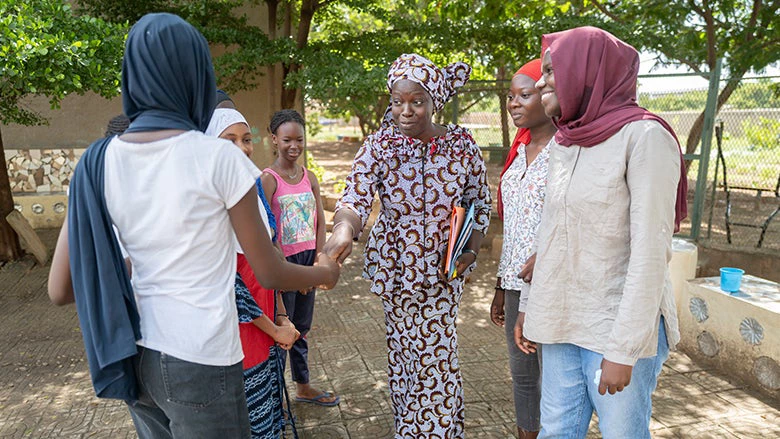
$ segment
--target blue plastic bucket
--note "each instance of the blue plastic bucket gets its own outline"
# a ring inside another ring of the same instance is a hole
[[[720,268],[720,288],[724,291],[731,293],[736,292],[740,290],[741,282],[744,272],[744,270],[737,268],[728,267]]]

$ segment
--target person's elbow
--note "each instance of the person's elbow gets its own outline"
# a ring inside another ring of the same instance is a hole
[[[67,305],[75,302],[75,300],[72,291],[65,288],[61,287],[54,286],[50,284],[48,287],[48,294],[51,301],[54,305],[61,306]]]
[[[49,298],[54,305],[61,306],[70,304],[76,301],[75,300],[72,285],[69,274],[65,276],[51,272],[47,284],[47,290]]]

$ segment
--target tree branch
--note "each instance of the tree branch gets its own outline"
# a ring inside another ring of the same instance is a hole
[[[686,58],[681,57],[678,53],[673,55],[662,49],[658,50],[670,60],[676,60],[687,66],[696,73],[702,73],[702,72],[698,64],[693,62]],[[702,76],[706,79],[708,76]]]
[[[601,2],[594,0],[590,2],[602,13],[614,21],[620,23],[625,23],[619,16],[607,10],[606,6],[601,3]]]
[[[713,17],[713,12],[709,5],[708,1],[704,0],[704,8],[702,16],[704,18],[706,26],[705,29],[707,40],[707,54],[706,59],[710,70],[714,69],[717,56],[717,51],[716,30]]]
[[[704,10],[697,5],[696,4],[694,0],[689,0],[688,3],[691,9],[696,12],[696,13],[702,17],[704,17],[705,13]]]
[[[750,18],[746,27],[748,29],[755,28],[757,21],[759,12],[762,6],[762,0],[754,0]],[[749,42],[753,40],[755,36],[752,32],[745,32],[745,36],[744,41]],[[759,32],[764,29],[757,29]]]

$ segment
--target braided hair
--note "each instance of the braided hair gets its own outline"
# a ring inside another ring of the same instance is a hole
[[[289,122],[294,122],[298,123],[303,127],[305,132],[305,122],[303,116],[295,110],[291,109],[286,109],[275,112],[272,117],[269,128],[270,132],[275,135],[279,127],[283,124]]]
[[[105,133],[105,137],[122,134],[128,128],[130,123],[130,119],[124,114],[119,114],[121,115],[116,116],[109,121]]]

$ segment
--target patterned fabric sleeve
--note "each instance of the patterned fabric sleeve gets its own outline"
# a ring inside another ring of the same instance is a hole
[[[371,212],[375,193],[380,183],[379,168],[379,161],[373,143],[373,136],[369,136],[359,150],[354,159],[351,171],[346,181],[346,187],[343,194],[336,207],[336,211],[346,208],[357,214],[361,220],[361,230],[364,228]]]
[[[238,273],[236,273],[235,286],[236,305],[239,319],[239,323],[250,323],[264,314],[261,308],[256,303],[249,290]]]
[[[502,281],[508,268],[506,266],[508,262],[506,258],[500,258],[497,270],[496,277],[498,278],[502,278]],[[503,288],[503,281],[501,287]],[[503,254],[503,250],[502,248],[502,252]]]
[[[258,177],[255,184],[256,184],[258,195],[261,201],[266,212],[268,218],[269,226],[273,232],[272,243],[276,244],[277,235],[278,233],[276,219],[274,215],[267,199],[265,195],[264,190],[262,186],[262,181],[260,177]]]
[[[464,142],[470,142],[474,158],[471,162],[471,168],[468,176],[464,193],[464,205],[468,205],[473,202],[475,207],[475,222],[474,229],[486,234],[489,225],[491,205],[491,199],[487,176],[486,166],[479,148],[471,136],[467,136]]]

